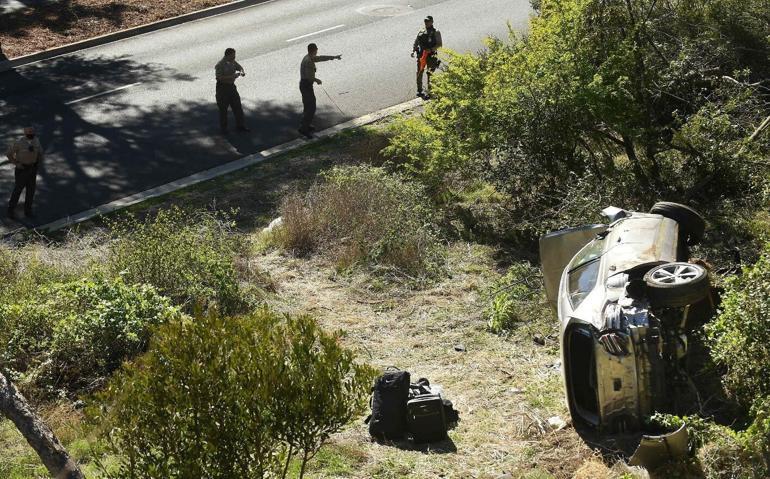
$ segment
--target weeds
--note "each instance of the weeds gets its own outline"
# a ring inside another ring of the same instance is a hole
[[[359,265],[367,267],[374,271],[388,271],[412,277],[429,277],[436,274],[442,263],[442,255],[433,213],[421,189],[397,176],[389,175],[382,169],[364,166],[335,168],[323,174],[320,180],[305,194],[293,194],[285,198],[280,209],[283,221],[276,239],[286,249],[300,255],[322,250],[331,257],[339,270],[346,270]]]

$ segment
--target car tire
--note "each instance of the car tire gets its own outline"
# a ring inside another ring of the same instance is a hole
[[[696,245],[702,240],[705,229],[705,222],[701,215],[693,209],[685,205],[671,202],[656,202],[651,209],[649,213],[658,214],[675,221],[680,224],[680,229],[684,234],[687,245]]]
[[[699,302],[708,296],[711,288],[708,272],[702,265],[680,262],[673,263],[667,263],[654,267],[645,274],[644,279],[647,286],[647,294],[652,306],[657,307],[682,307]]]

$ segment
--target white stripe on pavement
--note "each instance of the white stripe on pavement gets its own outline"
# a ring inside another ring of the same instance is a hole
[[[123,86],[104,92],[96,94],[86,97],[75,100],[65,103],[65,105],[69,105],[85,101],[106,95],[119,91],[127,89],[141,84],[142,82],[135,83]]]
[[[289,39],[286,40],[286,42],[290,42],[318,34],[333,30],[339,28],[346,26],[343,24],[339,24],[341,25],[338,25],[321,30],[303,35]]]

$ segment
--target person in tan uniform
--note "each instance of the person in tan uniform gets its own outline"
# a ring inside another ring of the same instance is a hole
[[[321,80],[315,77],[316,69],[315,63],[333,60],[341,60],[341,55],[330,56],[318,55],[318,47],[314,42],[307,46],[308,54],[301,60],[300,73],[301,79],[299,84],[303,105],[303,113],[301,125],[298,131],[303,135],[307,137],[312,137],[312,132],[315,128],[311,125],[316,109],[316,98],[314,92],[314,83],[322,84]]]
[[[7,212],[9,218],[15,218],[15,212],[22,190],[26,190],[24,208],[25,216],[33,217],[32,205],[36,187],[36,181],[38,169],[44,158],[44,152],[33,127],[25,127],[24,136],[10,145],[6,153],[8,159],[15,167],[15,184],[10,199]]]
[[[222,59],[215,65],[216,87],[216,101],[219,111],[219,120],[221,132],[227,134],[227,118],[228,108],[232,108],[236,122],[236,129],[240,131],[251,131],[244,125],[244,115],[240,97],[236,87],[235,82],[238,77],[245,76],[245,72],[243,68],[239,63],[235,61],[236,51],[232,48],[227,48]]]

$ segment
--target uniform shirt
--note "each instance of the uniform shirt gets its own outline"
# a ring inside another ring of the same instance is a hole
[[[37,138],[30,140],[25,137],[22,137],[13,143],[7,150],[6,155],[11,163],[17,166],[27,166],[42,162],[44,156],[42,146]],[[30,146],[32,147],[32,151],[30,151]]]
[[[315,80],[316,67],[314,63],[332,60],[337,57],[331,56],[316,55],[315,58],[311,58],[310,54],[306,54],[301,63],[300,72],[301,80],[308,80],[312,82]]]
[[[420,40],[423,35],[428,35],[428,30],[423,28],[418,34],[414,42],[413,47],[413,51],[422,51],[422,45],[420,45]],[[434,51],[443,46],[442,37],[440,31],[432,29],[435,41],[435,46],[431,49]]]
[[[243,67],[237,62],[233,60],[231,61],[225,57],[216,64],[215,69],[215,75],[218,82],[233,84],[235,81],[235,76],[237,71],[243,71]],[[224,78],[222,77],[232,76],[234,78]]]

